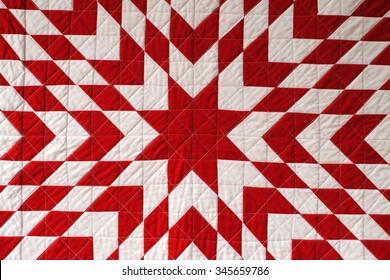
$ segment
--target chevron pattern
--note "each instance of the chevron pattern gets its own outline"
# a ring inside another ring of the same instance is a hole
[[[0,0],[0,259],[335,259],[390,259],[390,2],[385,0],[192,0]]]

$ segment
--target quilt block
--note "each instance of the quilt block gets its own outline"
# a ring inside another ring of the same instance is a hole
[[[0,259],[332,259],[390,259],[390,0],[49,0],[0,0]]]

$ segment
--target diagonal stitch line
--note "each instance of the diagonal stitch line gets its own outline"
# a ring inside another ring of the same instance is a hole
[[[123,66],[135,76],[133,72],[129,69],[128,70],[127,66],[122,65],[123,63],[121,65]],[[94,65],[96,66],[101,63],[103,63],[104,60],[101,60]],[[121,43],[121,41],[125,39],[126,38],[121,38],[123,39],[120,39],[117,45]],[[96,35],[94,38],[97,40],[99,40],[98,36]],[[104,41],[100,40],[100,42],[106,46]],[[91,64],[93,63],[88,60],[87,61],[92,65],[90,66],[94,66]],[[88,40],[86,40],[83,44],[87,43]],[[142,82],[138,80],[139,83],[142,84]],[[84,26],[88,28],[88,26],[86,25]],[[78,18],[79,18],[82,16],[80,15]],[[105,21],[109,19],[108,17]],[[118,27],[121,28],[121,26]],[[90,32],[92,31],[90,30],[89,30]],[[133,61],[135,61],[134,59]],[[96,51],[95,52],[96,54]],[[120,63],[120,60],[119,61]]]
[[[342,150],[340,150],[334,141],[337,141],[332,138],[334,138],[334,134],[330,140],[345,156],[349,158],[350,156],[351,155],[357,151],[359,147],[360,147],[366,143],[369,144],[364,140],[351,151],[350,155],[348,155]],[[349,128],[357,133],[359,133],[353,128],[355,127],[353,127],[349,125]],[[349,123],[347,122],[340,130],[346,125]],[[341,141],[341,139],[339,139],[337,140]],[[365,160],[364,161],[365,163]]]
[[[270,197],[267,199],[267,203],[269,201]],[[257,214],[261,209],[258,211]],[[268,209],[267,212],[268,212]],[[307,162],[306,162],[307,163]],[[268,204],[267,204],[268,205]],[[268,207],[268,206],[267,206]]]
[[[191,107],[192,102],[185,108],[187,109],[190,105]],[[214,147],[219,143],[219,140],[216,144],[216,145],[212,146]],[[242,120],[246,119],[244,118],[246,117],[242,118]],[[174,150],[175,150],[172,146],[171,148]],[[179,150],[182,145],[178,148]],[[185,160],[187,163],[188,164],[190,165],[187,161]],[[235,126],[236,127],[239,123]],[[171,159],[170,157],[168,160]],[[233,127],[232,131],[234,129]]]
[[[22,63],[23,69],[23,71],[18,74],[12,81],[8,81],[7,79],[7,81],[10,85],[10,86],[14,87],[11,85],[16,82],[16,80],[20,78],[21,77],[23,77],[23,81],[22,84],[24,85],[26,84],[25,81],[26,70],[23,64]],[[27,73],[31,73],[30,71]],[[19,62],[21,62],[20,60]]]
[[[52,42],[49,46],[48,44],[47,50],[48,49],[52,46],[53,46],[54,43],[58,41],[61,36],[62,35],[58,35],[58,38],[53,41],[53,44]],[[73,17],[73,12],[72,15],[71,21],[74,21],[82,17],[82,15],[81,13],[78,17],[74,18]],[[47,19],[47,17],[43,12],[42,15],[44,15]],[[93,3],[91,3],[89,7],[93,5]],[[88,10],[88,7],[85,9]],[[70,42],[69,43],[73,46]],[[49,13],[51,12],[49,11],[48,11]],[[87,25],[84,26],[87,27]],[[49,34],[48,36],[50,36]],[[32,36],[31,37],[32,39]]]
[[[212,147],[217,147],[220,141],[222,141],[222,139],[218,141],[217,141],[215,145]],[[187,161],[188,160],[181,157],[188,165],[192,165]],[[179,149],[186,143],[184,143],[177,149]],[[202,157],[197,163],[201,161],[204,157]],[[168,159],[168,160],[172,159],[173,155],[169,158]],[[174,148],[170,146],[171,148],[177,152]],[[213,183],[212,184],[216,182],[217,181],[213,181]],[[178,154],[181,156],[179,153]]]

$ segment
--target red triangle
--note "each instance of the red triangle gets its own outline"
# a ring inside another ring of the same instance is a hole
[[[26,30],[25,29],[20,23],[13,15],[10,11],[11,10],[4,9],[0,9],[0,34],[26,34]],[[12,1],[13,3],[13,0],[6,0],[8,1]]]
[[[120,24],[121,24],[122,6],[122,0],[99,0],[99,4],[101,4],[105,10],[107,10],[114,19]]]
[[[2,227],[10,218],[15,212],[13,211],[0,211],[0,227]],[[2,259],[1,257],[0,259]]]
[[[147,2],[144,0],[131,0],[131,1],[142,13],[146,15],[146,6]]]
[[[144,252],[147,252],[160,240],[162,236],[168,232],[168,197],[162,201],[160,205],[155,208],[144,220]],[[173,241],[177,242],[178,240]]]
[[[366,248],[379,260],[390,260],[390,249],[389,251],[390,245],[390,241],[388,240],[361,240],[361,241]]]
[[[364,210],[360,207],[352,197],[343,189],[318,189],[314,192],[320,200],[335,214],[365,214]]]
[[[40,186],[33,194],[28,197],[20,207],[19,211],[50,211],[71,191],[71,187],[63,186]]]
[[[31,35],[35,40],[48,54],[53,60],[81,60],[85,59],[83,55],[79,52],[65,36],[61,35]]]
[[[169,252],[170,258],[176,259],[189,245],[192,241],[208,259],[215,258],[216,250],[216,246],[217,232],[213,228],[197,210],[192,206],[169,231]]]
[[[127,161],[115,162],[100,161],[93,166],[93,168],[76,184],[79,186],[85,185],[86,186],[108,186],[129,166],[131,162]]]
[[[257,5],[262,1],[260,0],[245,0],[244,3],[244,13],[246,14]]]
[[[287,164],[283,163],[276,163],[256,162],[251,163],[269,180],[271,184],[277,188],[309,188],[296,174]]]
[[[4,37],[0,35],[0,50],[2,50],[0,53],[0,59],[3,60],[20,60],[20,59],[13,49],[4,38]],[[1,14],[1,9],[0,11],[0,16]],[[1,85],[1,81],[0,79],[0,83]],[[1,23],[1,19],[0,21]],[[1,26],[0,29],[1,30]],[[0,33],[1,35],[1,32]]]
[[[93,260],[93,242],[92,238],[86,237],[60,237],[54,241],[49,248],[40,255],[38,259],[43,260]]]
[[[0,236],[0,249],[1,247],[0,254],[0,259],[3,260],[7,257],[18,244],[22,241],[23,237],[10,237]]]
[[[40,223],[39,223],[30,231],[29,236],[60,236],[70,228],[73,223],[84,213],[80,212],[69,212],[51,211],[44,217]]]
[[[246,210],[255,213],[265,213],[292,214],[296,214],[298,211],[294,207],[277,189],[273,188],[265,188],[260,186],[258,187],[245,187],[243,195],[244,206]]]
[[[389,45],[370,63],[373,65],[390,65],[390,45]],[[388,83],[390,81],[389,79]]]
[[[119,260],[119,248],[118,248],[106,259],[109,260]]]
[[[338,253],[326,240],[293,240],[292,249],[292,259],[299,260],[342,260],[341,256]]]
[[[218,54],[219,68],[219,72],[222,72],[237,56],[243,52],[243,46],[244,20],[242,20],[234,26],[224,37],[219,40],[218,45]]]
[[[44,161],[46,162],[36,161],[32,161],[24,167],[11,181],[10,184],[15,185],[39,185],[43,183],[48,178],[61,166],[63,162],[59,161],[53,162]]]
[[[64,73],[53,61],[46,60],[44,61],[25,61],[24,64],[34,75],[42,84],[49,85],[73,85],[73,81],[69,77],[69,76]]]
[[[385,30],[389,30],[390,28],[390,20],[387,18],[383,18],[380,22],[373,27],[362,39],[362,40],[369,41],[376,41],[374,42],[381,41],[386,42],[390,41],[390,37],[389,32],[382,32]]]
[[[369,216],[375,220],[376,224],[377,222],[390,236],[390,215],[380,214],[373,214]]]
[[[222,235],[225,240],[235,249],[237,253],[241,255],[242,231],[242,227],[243,223],[222,200],[218,199],[218,233]]]
[[[326,240],[354,239],[357,239],[345,226],[335,215],[313,214],[306,214],[301,216]]]
[[[48,90],[46,86],[30,86],[26,87],[14,87],[17,92],[22,96],[35,111],[67,111],[64,107],[52,93]]]
[[[115,111],[122,110],[131,111],[135,110],[134,108],[120,92],[116,88],[111,85],[107,86],[91,85],[83,85],[85,86],[80,86],[83,90],[102,110]]]
[[[364,174],[355,164],[322,164],[322,166],[332,177],[338,181],[343,188],[350,189],[377,189],[376,187]]]
[[[301,98],[308,92],[308,89],[301,89],[275,88],[253,108],[253,111],[277,112],[285,112],[297,102]]]
[[[0,74],[0,85],[3,86],[9,86],[9,84],[7,80]]]

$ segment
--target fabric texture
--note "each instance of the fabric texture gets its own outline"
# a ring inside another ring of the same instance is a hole
[[[390,0],[48,0],[0,0],[0,259],[390,259]]]

